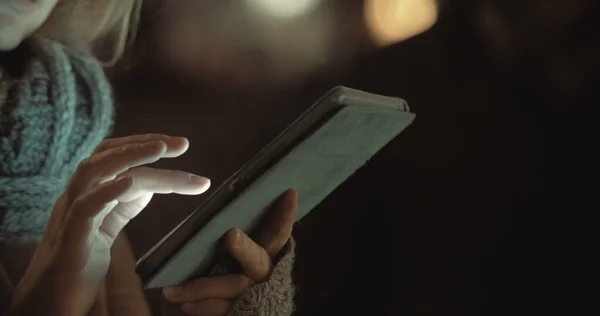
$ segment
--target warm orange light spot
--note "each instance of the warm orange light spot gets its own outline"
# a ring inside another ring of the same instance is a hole
[[[429,29],[436,22],[438,10],[435,0],[366,0],[364,11],[366,24],[373,38],[378,44],[383,46],[404,40],[419,34]]]

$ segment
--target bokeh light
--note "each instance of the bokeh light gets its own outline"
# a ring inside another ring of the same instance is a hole
[[[378,45],[385,46],[410,38],[427,30],[434,24],[437,19],[437,5],[435,0],[366,0],[364,12],[365,14],[365,21],[373,39]]]
[[[320,4],[321,0],[244,0],[246,4],[250,9],[267,16],[283,19],[291,19],[310,13]]]
[[[182,0],[175,6],[169,7],[171,14],[161,16],[156,34],[156,42],[160,44],[157,50],[156,57],[169,71],[204,83],[209,82],[213,85],[228,86],[234,85],[245,86],[256,84],[272,87],[288,86],[301,81],[308,76],[332,63],[332,58],[339,62],[352,53],[348,50],[339,51],[335,41],[336,28],[334,12],[327,6],[319,6],[320,0],[296,0],[296,4],[286,0],[280,2],[261,0],[240,0],[233,2],[208,2],[193,0]]]

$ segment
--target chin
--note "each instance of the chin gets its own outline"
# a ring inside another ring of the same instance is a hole
[[[4,32],[0,28],[0,51],[4,51],[4,52],[13,50],[19,46],[23,40],[23,37],[13,33],[11,34]]]

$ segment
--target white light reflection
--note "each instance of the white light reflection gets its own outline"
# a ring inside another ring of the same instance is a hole
[[[321,0],[244,0],[247,5],[250,9],[271,17],[282,19],[292,19],[311,13],[320,4]]]

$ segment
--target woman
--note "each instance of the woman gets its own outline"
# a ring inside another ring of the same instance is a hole
[[[141,4],[133,0],[60,1],[56,0],[0,0],[0,43],[2,74],[0,137],[0,242],[15,246],[35,242],[37,248],[24,275],[12,291],[10,279],[0,264],[0,276],[2,312],[11,315],[84,315],[90,313],[103,314],[144,315],[149,313],[133,269],[133,256],[121,232],[124,226],[147,205],[155,193],[202,194],[210,184],[209,179],[183,172],[148,168],[144,166],[160,159],[181,156],[190,146],[185,138],[162,135],[141,135],[103,141],[112,126],[113,106],[110,89],[99,61],[92,54],[93,48],[112,52],[106,63],[113,64],[123,52],[130,26],[135,24]],[[241,232],[233,230],[225,236],[225,245],[243,267],[241,275],[225,275],[195,280],[183,287],[163,290],[168,301],[179,304],[185,313],[193,315],[257,314],[276,315],[291,313],[293,289],[289,281],[293,248],[289,246],[280,254],[289,237],[296,201],[295,193],[288,193],[280,204],[282,208],[255,242]],[[13,253],[0,253],[0,263],[13,261]],[[278,295],[269,295],[269,291],[276,288]],[[271,260],[281,258],[276,265]]]

